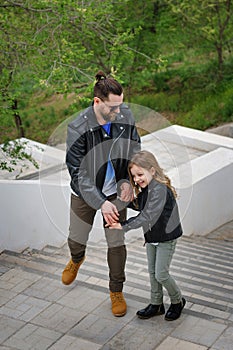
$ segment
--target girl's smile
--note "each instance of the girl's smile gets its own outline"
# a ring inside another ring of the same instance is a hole
[[[138,166],[134,164],[133,164],[130,170],[133,179],[136,184],[142,188],[144,188],[149,185],[149,184],[153,178],[155,173],[155,170],[152,166],[152,168],[148,170],[144,168]]]

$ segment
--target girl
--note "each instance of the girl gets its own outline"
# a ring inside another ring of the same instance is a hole
[[[175,190],[171,185],[170,179],[164,173],[153,154],[147,151],[141,151],[133,156],[129,164],[129,170],[130,180],[135,192],[135,199],[130,206],[134,209],[141,211],[138,215],[120,223],[114,223],[109,227],[113,229],[122,229],[126,232],[132,229],[142,227],[144,233],[147,253],[148,265],[151,287],[151,303],[145,308],[137,312],[138,317],[145,319],[158,315],[164,314],[165,310],[163,302],[163,287],[165,287],[171,300],[171,304],[164,318],[170,322],[179,318],[186,302],[182,296],[180,290],[172,276],[169,273],[169,269],[174,252],[177,240],[182,234],[182,230],[176,200],[176,194]]]

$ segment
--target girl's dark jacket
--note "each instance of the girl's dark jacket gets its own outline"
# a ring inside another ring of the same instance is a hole
[[[146,242],[151,243],[155,243],[169,241],[177,238],[182,235],[182,229],[179,216],[178,207],[173,192],[164,184],[162,184],[154,179],[153,178],[149,185],[138,194],[138,209],[136,209],[134,205],[130,205],[130,207],[140,211],[138,215],[130,218],[122,223],[122,229],[126,232],[132,229],[136,229],[142,227]]]
[[[92,105],[77,115],[74,120],[69,123],[67,131],[67,145],[66,162],[71,178],[71,189],[88,204],[95,209],[99,209],[106,200],[106,196],[102,192],[108,160],[111,160],[115,172],[116,182],[119,183],[124,179],[128,179],[128,173],[127,169],[128,163],[134,153],[140,151],[140,139],[135,126],[135,121],[130,110],[127,105],[123,104],[120,109],[120,113],[116,115],[116,120],[112,123],[110,137],[105,131],[102,126],[98,124]]]

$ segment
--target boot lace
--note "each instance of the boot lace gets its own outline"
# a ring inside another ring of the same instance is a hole
[[[76,273],[78,270],[80,264],[79,263],[75,263],[72,261],[70,261],[67,265],[65,269],[65,271],[68,271],[72,273]]]
[[[114,304],[117,303],[121,302],[120,303],[124,301],[123,295],[122,292],[115,292],[111,294],[112,303]]]

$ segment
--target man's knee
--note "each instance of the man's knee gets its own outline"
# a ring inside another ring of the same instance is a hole
[[[125,245],[124,233],[118,230],[111,230],[107,229],[109,230],[105,230],[105,234],[108,247],[109,248],[121,247]]]

